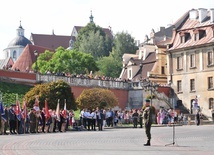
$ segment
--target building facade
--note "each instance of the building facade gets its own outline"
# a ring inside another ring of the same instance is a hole
[[[211,117],[211,112],[214,107],[214,48],[214,9],[206,10],[208,9],[193,9],[188,12],[180,18],[183,20],[181,26],[176,29],[174,29],[172,41],[168,48],[168,65],[170,72],[168,77],[172,82],[172,87],[180,100],[184,105],[188,108],[189,112],[194,114],[196,109],[200,108],[201,112],[206,116]]]

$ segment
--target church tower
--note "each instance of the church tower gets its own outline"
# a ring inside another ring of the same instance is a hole
[[[7,48],[3,50],[3,54],[1,55],[0,59],[7,59],[11,57],[13,60],[15,62],[21,54],[23,50],[27,44],[32,44],[24,35],[24,30],[21,24],[21,20],[20,22],[20,26],[17,28],[16,32],[16,36],[9,44]]]

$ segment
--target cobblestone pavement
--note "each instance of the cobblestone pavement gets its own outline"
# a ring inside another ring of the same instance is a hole
[[[142,146],[146,141],[146,137],[144,131],[144,129],[140,128],[135,129],[133,128],[118,128],[106,129],[103,131],[71,131],[64,133],[47,133],[15,135],[0,135],[0,155],[58,155],[63,154],[71,155],[69,154],[82,155],[84,154],[89,155],[141,155],[194,155],[213,155],[214,149],[214,125],[207,125],[197,126],[193,125],[191,126],[176,126],[174,132],[175,130],[175,143],[173,146],[173,127],[152,127],[152,146]]]

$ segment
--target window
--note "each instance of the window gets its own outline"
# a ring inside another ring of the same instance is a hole
[[[128,75],[129,73],[128,77],[131,78],[132,78],[131,70],[129,70]]]
[[[165,74],[165,70],[164,66],[161,66],[161,74]]]
[[[183,69],[182,68],[182,57],[180,56],[181,57],[177,57],[177,70]]]
[[[13,59],[16,59],[16,51],[14,49],[13,54]]]
[[[190,33],[185,33],[185,38],[184,42],[186,42],[191,39]]]
[[[204,30],[199,30],[199,39],[203,39],[201,38],[206,37],[206,31]]]
[[[212,62],[214,62],[213,58],[214,59],[213,55],[213,51],[209,51],[207,54],[208,58],[208,65],[213,65],[214,63]]]
[[[182,84],[181,80],[178,80],[177,83],[177,92],[182,92]]]
[[[208,77],[208,89],[210,89],[214,88],[213,85],[213,77]]]
[[[209,109],[213,109],[214,107],[214,98],[209,98]]]
[[[190,79],[190,91],[195,91],[195,79]]]
[[[191,54],[190,57],[190,68],[196,67],[195,66],[195,54]]]

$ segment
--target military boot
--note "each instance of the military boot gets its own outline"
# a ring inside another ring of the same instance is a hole
[[[150,145],[150,140],[147,140],[147,143],[143,145],[146,146],[150,146],[151,144]]]

